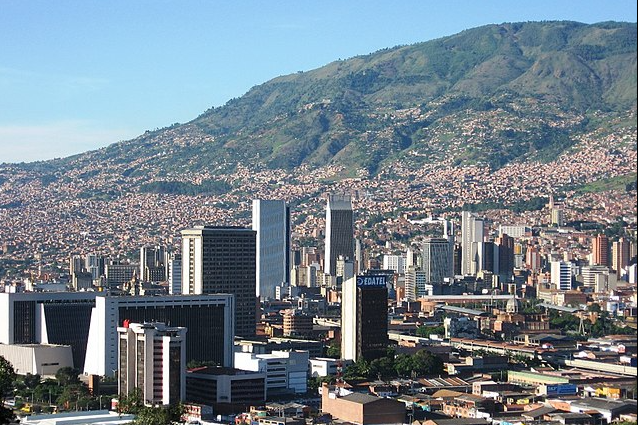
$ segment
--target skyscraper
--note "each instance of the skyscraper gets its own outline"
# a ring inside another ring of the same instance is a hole
[[[453,265],[451,262],[452,257],[450,254],[453,249],[453,245],[450,245],[450,241],[446,238],[426,238],[423,243],[422,248],[422,260],[423,270],[425,277],[425,284],[433,285],[443,283],[445,278],[449,278],[453,277]]]
[[[592,265],[601,265],[609,267],[611,266],[609,251],[610,251],[609,241],[608,237],[602,234],[600,234],[592,239]]]
[[[462,237],[461,246],[462,252],[461,273],[464,275],[475,275],[480,270],[482,262],[479,256],[479,244],[483,243],[484,235],[484,221],[473,213],[466,211],[462,211]]]
[[[182,294],[205,294],[226,293],[235,295],[235,327],[237,336],[246,337],[251,337],[255,335],[256,325],[256,231],[241,227],[198,226],[191,229],[182,230]]]
[[[165,274],[165,249],[161,246],[144,246],[140,248],[140,266],[139,277],[143,282],[156,281],[164,281],[166,277]]]
[[[344,282],[342,296],[341,328],[342,332],[341,353],[343,359],[356,361],[362,358],[369,360],[383,356],[388,344],[388,310],[387,305],[388,295],[386,275],[358,275]]]
[[[326,215],[325,250],[325,256],[324,271],[332,276],[336,276],[336,263],[337,259],[340,255],[347,259],[354,260],[354,228],[353,213],[351,199],[349,195],[329,195],[327,204]]]
[[[257,296],[264,298],[275,298],[275,288],[283,283],[290,283],[290,209],[283,200],[253,200],[252,209],[252,228],[256,233],[256,255],[257,267],[256,271],[257,287]]]
[[[630,256],[630,242],[624,238],[621,237],[620,239],[612,244],[612,267],[616,272],[618,279],[621,275],[621,270],[628,265]]]

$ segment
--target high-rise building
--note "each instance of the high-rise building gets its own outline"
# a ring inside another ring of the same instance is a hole
[[[616,289],[617,283],[616,275],[606,266],[598,265],[592,265],[588,266],[583,266],[581,270],[584,288],[590,288],[593,292],[600,293],[609,293],[610,290]]]
[[[600,234],[593,238],[592,239],[592,258],[591,265],[601,265],[611,267],[610,255],[609,254],[610,250],[609,241],[608,237],[603,234]]]
[[[540,272],[542,263],[541,260],[541,254],[539,251],[538,245],[531,245],[527,247],[526,254],[526,268],[534,272]]]
[[[425,284],[433,285],[436,284],[443,284],[445,278],[449,278],[453,277],[453,268],[451,251],[453,250],[453,246],[447,238],[426,238],[423,243],[422,248],[422,269],[424,273]],[[420,291],[417,290],[417,296],[421,296]]]
[[[629,264],[630,254],[630,242],[624,238],[621,237],[618,241],[613,242],[612,247],[612,269],[616,271],[617,277],[620,278],[622,270]]]
[[[257,296],[264,298],[275,298],[275,288],[283,283],[290,283],[289,275],[291,267],[290,260],[290,209],[283,200],[253,200],[252,209],[252,228],[256,233],[256,255],[257,267],[256,271],[257,287]]]
[[[145,282],[157,282],[166,280],[165,269],[165,265],[166,251],[164,247],[160,246],[144,246],[140,248],[140,265],[139,278]]]
[[[354,223],[352,205],[351,199],[349,195],[329,195],[327,204],[326,213],[325,252],[325,256],[324,271],[332,276],[336,276],[336,263],[337,259],[340,255],[347,259],[354,260]]]
[[[496,247],[498,258],[498,270],[495,270],[500,276],[508,279],[512,276],[514,268],[514,238],[503,232],[496,240]]]
[[[572,289],[572,265],[570,262],[556,261],[552,261],[551,264],[551,282],[554,287],[558,290],[563,291],[567,291]]]
[[[407,268],[405,275],[405,299],[408,301],[414,301],[424,296],[433,295],[433,286],[427,282],[426,272],[414,266],[411,266]]]
[[[388,299],[387,277],[383,275],[358,275],[344,282],[342,293],[342,303],[341,326],[342,335],[341,346],[341,354],[343,359],[356,361],[362,358],[369,360],[383,356],[388,344],[388,309],[387,305]]]
[[[168,257],[166,262],[167,270],[167,277],[169,288],[169,294],[174,295],[181,294],[181,289],[182,260],[181,253],[171,253]]]
[[[223,293],[235,295],[235,331],[237,336],[246,337],[255,336],[256,323],[256,231],[240,227],[235,227],[200,226],[182,231],[182,294],[216,294]]]
[[[105,260],[103,256],[96,254],[88,254],[85,259],[85,272],[91,273],[93,281],[99,279],[105,272]]]
[[[122,327],[117,327],[118,337],[119,358],[118,377],[118,394],[129,394],[136,388],[140,389],[145,403],[150,405],[161,404],[165,405],[172,404],[185,400],[186,388],[186,335],[187,329],[183,327],[169,327],[162,323],[130,323],[126,320]]]
[[[475,275],[480,271],[482,262],[479,256],[480,245],[484,239],[484,221],[476,215],[467,211],[462,211],[462,235],[461,246],[462,252],[461,273],[464,275]]]

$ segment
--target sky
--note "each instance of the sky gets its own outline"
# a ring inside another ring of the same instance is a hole
[[[426,41],[455,34],[465,29],[504,22],[567,20],[589,23],[608,21],[637,22],[636,0],[544,0],[524,1],[502,0],[405,0],[401,1],[353,0],[256,0],[252,1],[192,0],[0,0],[0,162],[28,162],[68,156],[136,137],[146,131],[192,120],[209,108],[224,105],[228,100],[241,96],[254,86],[281,75],[314,69],[333,61],[370,53],[383,48]]]

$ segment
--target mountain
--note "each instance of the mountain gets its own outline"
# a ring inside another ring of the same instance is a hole
[[[235,169],[237,164],[286,169],[304,166],[312,168],[330,164],[344,167],[351,173],[374,175],[396,161],[415,167],[427,162],[443,162],[455,165],[482,165],[494,170],[514,161],[548,160],[577,145],[580,135],[608,129],[610,121],[616,126],[636,128],[636,23],[607,22],[589,25],[575,22],[526,22],[484,26],[432,41],[382,50],[371,54],[337,61],[311,71],[282,76],[255,87],[243,96],[208,110],[190,122],[148,132],[135,139],[64,159],[28,165],[55,179],[73,169],[75,178],[91,178],[97,173],[116,173],[118,177],[161,182],[202,172],[219,173]],[[172,189],[161,184],[141,187],[149,191],[188,191],[193,188],[174,183]],[[227,190],[223,184],[210,190]],[[91,166],[97,163],[104,165],[96,170]]]

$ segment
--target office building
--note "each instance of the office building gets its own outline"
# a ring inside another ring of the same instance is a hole
[[[131,264],[122,264],[116,261],[112,261],[111,263],[105,266],[106,286],[109,288],[123,287],[126,283],[131,281],[138,271],[138,267]]]
[[[118,374],[118,393],[128,395],[136,388],[141,389],[142,399],[146,404],[153,405],[160,404],[164,405],[173,404],[185,400],[186,390],[185,374],[186,370],[186,337],[187,329],[183,327],[169,327],[162,323],[131,323],[124,321],[123,326],[117,328],[119,357]]]
[[[589,288],[592,292],[599,293],[609,293],[609,291],[616,289],[617,283],[617,279],[616,274],[611,271],[607,266],[591,265],[589,266],[582,266],[581,273],[584,287]]]
[[[423,243],[422,248],[422,268],[426,285],[442,284],[445,278],[453,278],[453,257],[451,254],[453,247],[447,238],[426,238]],[[421,296],[418,292],[422,292],[417,290],[417,295]]]
[[[611,267],[610,254],[610,248],[609,241],[608,237],[603,234],[600,234],[593,238],[592,239],[592,250],[591,265],[600,265],[608,267]]]
[[[406,269],[406,257],[402,255],[383,255],[383,270],[392,270],[398,274],[404,274]]]
[[[110,375],[118,368],[116,340],[117,342],[116,328],[126,320],[139,323],[150,322],[160,322],[189,329],[186,345],[186,361],[212,362],[221,366],[232,367],[234,328],[233,296],[229,294],[214,294],[210,295],[154,296],[98,296],[95,300],[95,305],[90,321],[90,331],[86,348],[86,361],[83,369],[85,374]]]
[[[105,260],[103,256],[96,254],[88,254],[85,259],[85,272],[91,273],[93,281],[99,279],[105,272]]]
[[[274,351],[269,354],[258,354],[247,352],[235,352],[235,368],[243,370],[257,372],[265,372],[266,376],[266,397],[293,393],[298,394],[306,393],[307,389],[307,377],[309,365],[309,355],[308,351]]]
[[[73,366],[81,370],[84,366],[92,311],[95,305],[96,292],[48,292],[0,293],[0,344],[50,344],[71,346]]]
[[[167,256],[166,264],[167,274],[166,272],[167,278],[169,294],[173,295],[177,295],[181,294],[181,289],[182,260],[181,253],[172,253]]]
[[[283,200],[253,200],[252,207],[252,228],[256,233],[256,260],[257,264],[256,273],[257,287],[257,297],[274,299],[276,286],[290,282],[289,272],[291,267],[290,260],[290,209]]]
[[[526,258],[525,265],[527,269],[532,271],[537,272],[541,271],[542,265],[542,259],[540,251],[538,245],[532,245],[527,247],[526,254]]]
[[[531,229],[529,226],[521,225],[499,225],[499,235],[501,236],[505,234],[513,238],[520,238],[525,237],[533,235]]]
[[[339,256],[343,256],[344,258],[354,260],[354,222],[351,198],[347,195],[329,195],[327,203],[326,214],[325,253],[324,271],[332,276],[336,276],[336,263]]]
[[[387,277],[383,275],[358,275],[344,282],[342,293],[342,301],[341,328],[342,332],[341,353],[343,359],[357,361],[363,357],[368,360],[384,356],[388,342],[387,332],[388,328],[388,298]]]
[[[622,270],[628,266],[630,257],[630,242],[626,239],[621,237],[618,241],[613,242],[612,247],[612,269],[616,272],[617,278],[620,278],[622,274]]]
[[[235,331],[237,336],[250,337],[255,335],[257,302],[256,293],[256,231],[240,227],[198,226],[194,228],[182,231],[182,294],[207,294],[226,293],[235,295]]]
[[[479,256],[480,246],[483,242],[484,238],[484,221],[476,215],[470,212],[462,211],[462,230],[461,251],[462,255],[461,270],[461,274],[466,275],[476,275],[481,269],[482,261]]]
[[[408,301],[414,301],[424,296],[433,295],[433,285],[428,284],[426,272],[414,266],[412,266],[407,268],[405,275],[404,288],[405,286],[405,299]]]
[[[570,262],[556,261],[552,261],[551,264],[551,282],[555,289],[562,291],[568,291],[572,289],[572,265]]]
[[[160,246],[144,246],[140,248],[140,263],[139,278],[144,282],[161,282],[166,280],[166,270],[165,266],[166,256],[166,251],[164,247]]]
[[[246,406],[261,406],[266,400],[266,375],[265,371],[256,372],[230,368],[214,367],[203,367],[186,371],[186,394],[189,401],[213,407],[214,412],[221,414],[239,413],[246,411]]]
[[[499,236],[495,242],[495,253],[498,257],[497,261],[498,267],[494,272],[500,275],[504,279],[509,279],[512,275],[514,271],[514,245],[515,247],[514,238],[505,233],[504,233]]]

